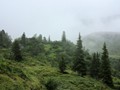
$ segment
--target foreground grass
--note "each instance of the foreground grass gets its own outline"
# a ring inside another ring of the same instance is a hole
[[[45,85],[49,79],[53,79],[58,83],[58,87],[57,90],[111,90],[110,88],[103,84],[99,81],[97,81],[87,76],[85,77],[81,77],[69,70],[68,73],[69,74],[61,74],[57,68],[51,66],[48,62],[44,60],[44,61],[40,59],[34,59],[30,57],[21,62],[12,61],[10,60],[6,60],[3,58],[0,59],[0,90],[47,90],[45,86]]]

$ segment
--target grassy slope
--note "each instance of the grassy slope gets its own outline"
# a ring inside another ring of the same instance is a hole
[[[98,81],[95,80],[88,77],[82,77],[78,76],[71,71],[69,69],[68,72],[70,74],[60,74],[57,68],[51,67],[49,63],[42,60],[42,61],[38,59],[39,60],[34,59],[30,57],[27,59],[21,62],[17,62],[8,60],[5,60],[5,59],[1,57],[0,60],[0,90],[46,90],[45,86],[44,84],[51,78],[55,79],[58,83],[59,84],[58,89],[59,90],[110,90],[110,88],[109,88]]]

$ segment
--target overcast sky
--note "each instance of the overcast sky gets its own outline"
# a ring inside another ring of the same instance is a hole
[[[78,37],[78,35],[79,31],[82,35],[86,35],[94,32],[107,31],[112,31],[116,32],[120,31],[120,0],[0,0],[0,30],[4,29],[5,31],[9,33],[12,37],[13,38],[21,36],[21,35],[24,31],[28,37],[33,36],[35,33],[39,35],[40,34],[47,37],[50,35],[53,40],[57,39],[61,39],[61,37],[62,31],[66,31],[66,34],[67,38],[73,41]]]

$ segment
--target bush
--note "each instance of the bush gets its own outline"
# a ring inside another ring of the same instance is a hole
[[[51,79],[49,79],[45,85],[47,89],[48,90],[56,90],[58,86],[58,84],[55,80]]]

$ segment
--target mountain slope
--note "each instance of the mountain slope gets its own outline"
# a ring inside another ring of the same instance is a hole
[[[98,33],[93,33],[88,35],[84,37],[83,38],[83,43],[85,47],[86,48],[90,50],[90,52],[92,52],[101,51],[102,49],[103,43],[106,42],[110,55],[120,55],[120,41],[119,43],[120,39],[120,33],[118,32],[96,32]]]
[[[111,89],[99,81],[96,80],[86,76],[87,77],[81,77],[76,74],[70,70],[67,70],[68,74],[61,74],[57,68],[53,67],[48,63],[45,63],[45,60],[38,59],[30,57],[25,59],[24,61],[20,62],[12,61],[5,59],[1,57],[0,58],[0,90],[47,90],[45,86],[46,82],[51,79],[55,80],[58,84],[58,89],[56,90],[100,90],[111,90]]]

